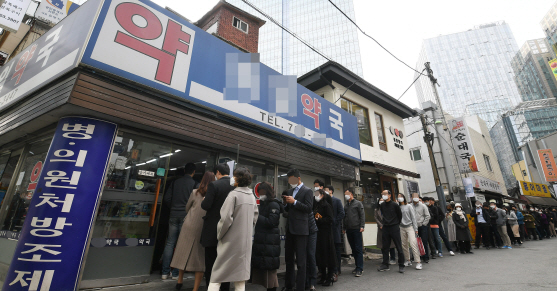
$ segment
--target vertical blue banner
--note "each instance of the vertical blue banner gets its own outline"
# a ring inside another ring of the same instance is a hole
[[[2,290],[7,291],[23,290],[28,291],[57,291],[76,290],[98,203],[117,130],[116,124],[96,119],[83,117],[67,117],[60,120],[45,161],[34,196],[31,201],[26,219],[6,278]]]

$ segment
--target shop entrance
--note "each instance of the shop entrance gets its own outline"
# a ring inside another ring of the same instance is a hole
[[[397,179],[392,177],[381,175],[380,174],[380,179],[381,191],[387,190],[391,190],[392,195],[391,199],[396,201],[396,197],[398,192],[398,186]]]

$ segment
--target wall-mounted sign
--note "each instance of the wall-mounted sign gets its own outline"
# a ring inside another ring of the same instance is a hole
[[[0,28],[2,28],[13,33],[17,32],[20,26],[24,16],[32,0],[4,0],[0,7]]]
[[[481,176],[471,174],[469,175],[472,180],[473,187],[479,189],[483,191],[487,191],[499,193],[503,193],[499,182],[494,181],[490,179],[485,178]]]
[[[540,159],[540,162],[542,166],[545,178],[547,182],[557,182],[557,168],[552,151],[551,149],[542,149],[538,150],[538,155]]]
[[[154,177],[155,176],[155,172],[143,170],[139,170],[138,173],[138,175],[146,176],[150,177]]]
[[[80,6],[79,5],[68,0],[43,0],[37,9],[35,13],[36,18],[51,24],[55,25]]]
[[[544,197],[551,198],[551,194],[549,190],[549,186],[542,184],[527,182],[524,181],[520,182],[522,193],[523,195],[532,196]]]
[[[232,117],[298,140],[356,161],[361,161],[357,118],[297,83],[297,76],[284,76],[259,62],[259,55],[242,53],[235,48],[169,11],[149,1],[127,0],[105,0],[82,60],[83,64],[111,74],[197,104]]]
[[[476,201],[478,201],[482,203],[482,204],[486,202],[486,200],[485,195],[479,194],[475,194]]]
[[[458,166],[461,173],[477,172],[478,168],[474,151],[470,135],[465,121],[463,117],[459,117],[449,121],[450,134],[453,141],[454,148],[456,153],[456,158],[458,162]]]
[[[402,130],[400,130],[391,126],[389,128],[390,133],[394,136],[393,139],[395,147],[396,147],[403,150],[404,149],[404,145],[402,140],[404,135],[403,134]]]
[[[557,79],[557,59],[553,59],[548,62],[550,66],[555,78]],[[554,51],[555,49],[555,44],[553,47]]]

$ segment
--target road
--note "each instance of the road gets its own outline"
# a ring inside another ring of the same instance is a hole
[[[423,270],[417,270],[412,267],[407,267],[405,274],[398,273],[398,266],[391,266],[391,270],[386,272],[377,272],[380,260],[369,260],[365,262],[363,276],[359,278],[354,277],[350,274],[354,266],[350,265],[343,266],[343,273],[333,287],[325,287],[317,286],[317,291],[372,290],[502,290],[508,291],[517,290],[557,290],[557,238],[540,241],[527,241],[524,246],[511,249],[473,250],[474,254],[458,254],[454,257],[448,256],[431,260],[429,264],[424,264]],[[162,281],[158,280],[149,283],[133,286],[105,289],[115,291],[174,290],[175,280]],[[265,291],[261,286],[248,284],[246,290],[252,291]],[[192,291],[193,282],[188,280],[181,290]],[[206,287],[201,287],[199,291],[206,291]],[[280,285],[283,286],[284,280],[280,278]]]

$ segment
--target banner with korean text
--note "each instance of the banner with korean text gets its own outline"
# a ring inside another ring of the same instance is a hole
[[[36,18],[37,18],[50,24],[55,25],[80,6],[79,5],[68,0],[43,0],[37,10],[35,14]]]
[[[1,3],[0,10],[0,27],[9,31],[13,33],[17,33],[27,10],[32,0],[6,0]]]
[[[9,270],[6,276],[2,290],[7,291],[35,290],[54,291],[77,290],[79,278],[85,254],[90,238],[90,233],[101,193],[117,130],[116,124],[92,118],[78,117],[67,117],[60,120],[42,169],[35,192],[31,200],[28,211]]]
[[[551,149],[542,149],[537,151],[540,159],[540,161],[544,174],[545,178],[547,182],[557,182],[557,168],[553,154]]]
[[[449,121],[448,124],[450,131],[451,138],[453,143],[460,172],[463,173],[477,172],[478,168],[474,151],[471,138],[465,121],[463,117],[459,117]]]
[[[548,186],[544,184],[533,183],[529,182],[522,181],[520,182],[522,194],[527,196],[531,196],[544,197],[550,198],[552,197]]]

